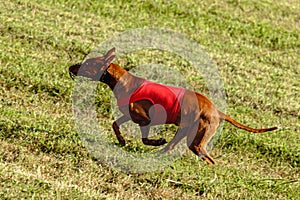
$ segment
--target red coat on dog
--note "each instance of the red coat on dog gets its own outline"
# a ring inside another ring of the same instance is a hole
[[[174,124],[178,115],[180,111],[180,107],[181,101],[186,89],[177,87],[160,84],[145,80],[142,85],[138,88],[129,96],[118,100],[117,102],[119,107],[122,107],[131,103],[141,100],[148,100],[155,106],[150,110],[149,114],[151,118],[151,125],[166,124]]]

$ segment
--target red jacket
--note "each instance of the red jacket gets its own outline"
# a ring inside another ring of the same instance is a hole
[[[147,100],[151,101],[154,105],[154,109],[150,108],[149,114],[151,118],[151,125],[164,124],[174,124],[178,115],[180,111],[180,105],[184,94],[186,89],[177,87],[160,84],[145,80],[142,85],[133,92],[131,96],[120,99],[117,100],[119,108],[136,101],[141,100]]]

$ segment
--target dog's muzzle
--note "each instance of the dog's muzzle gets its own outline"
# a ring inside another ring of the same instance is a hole
[[[74,80],[74,77],[77,76],[78,71],[81,65],[81,63],[76,63],[78,64],[75,64],[69,67],[69,73],[70,77]]]

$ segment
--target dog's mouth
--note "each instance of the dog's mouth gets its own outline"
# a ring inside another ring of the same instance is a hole
[[[73,80],[74,80],[76,75],[74,74],[72,73],[74,72],[69,71],[69,74],[72,79]]]

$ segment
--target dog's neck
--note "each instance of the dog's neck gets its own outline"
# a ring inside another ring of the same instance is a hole
[[[131,74],[121,67],[116,64],[111,63],[107,70],[107,72],[102,82],[106,83],[111,89],[117,99],[120,99],[127,96],[137,89],[143,83],[145,79],[140,78],[135,76]]]

